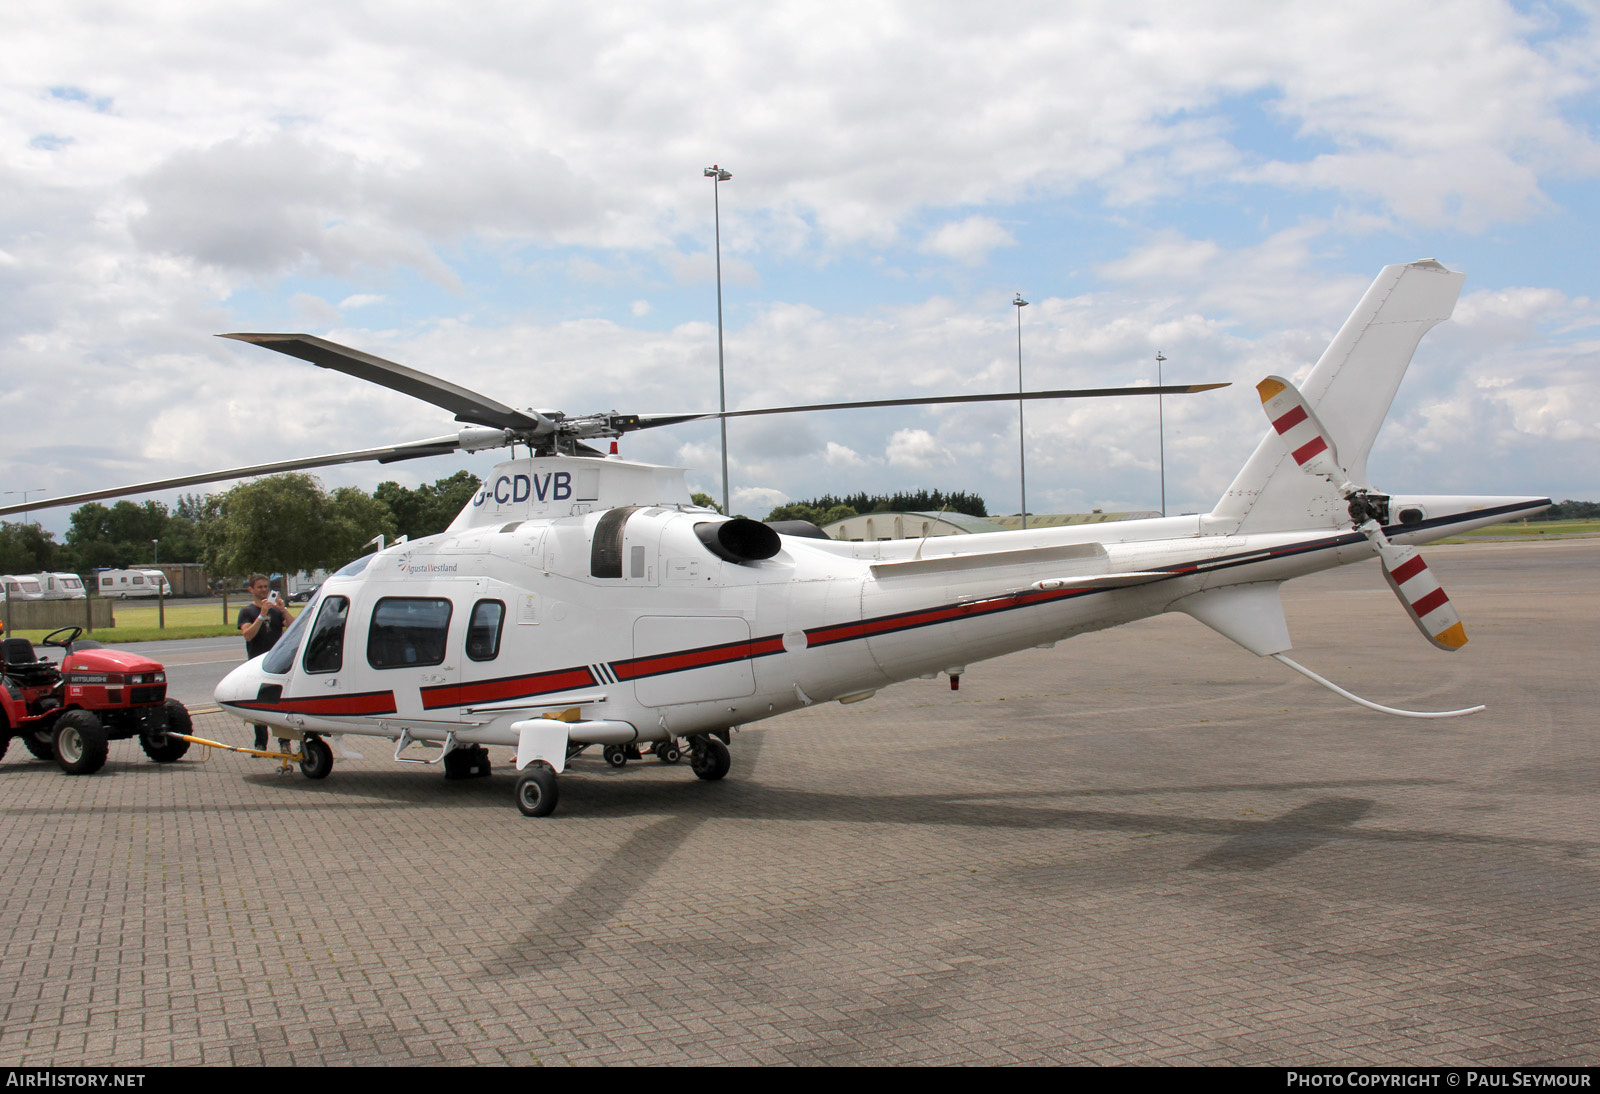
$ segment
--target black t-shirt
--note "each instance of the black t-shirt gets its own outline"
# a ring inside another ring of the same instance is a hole
[[[283,633],[285,626],[286,613],[282,607],[269,608],[267,622],[256,634],[254,638],[247,639],[248,657],[253,658],[271,650]],[[261,611],[252,603],[239,610],[237,626],[242,628],[255,622]]]

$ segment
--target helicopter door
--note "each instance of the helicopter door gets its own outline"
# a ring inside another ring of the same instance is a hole
[[[393,691],[398,714],[424,714],[423,694],[459,681],[460,645],[452,647],[449,640],[454,611],[451,599],[445,596],[392,596],[380,598],[373,607],[367,632],[365,680],[372,682],[370,686]]]
[[[612,667],[621,677],[634,679],[637,702],[652,707],[753,695],[755,684],[749,653],[750,627],[742,617],[717,617],[647,616],[639,618],[634,625],[634,658]]]

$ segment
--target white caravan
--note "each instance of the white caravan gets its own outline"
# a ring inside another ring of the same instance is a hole
[[[164,574],[158,570],[102,570],[97,577],[99,594],[103,597],[122,599],[137,597],[171,596],[171,588]]]

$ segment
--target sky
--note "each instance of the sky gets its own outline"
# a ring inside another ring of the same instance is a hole
[[[1162,399],[1169,512],[1208,511],[1265,431],[1254,382],[1269,374],[1304,375],[1383,265],[1432,257],[1468,275],[1454,318],[1425,337],[1368,464],[1384,491],[1600,497],[1600,292],[1593,253],[1600,226],[1600,7],[1592,2],[1110,3],[804,2],[495,3],[12,0],[0,10],[0,475],[7,502],[437,435],[457,429],[444,410],[214,334],[302,330],[425,370],[511,405],[580,413],[709,411],[717,408],[716,206],[719,210],[729,408],[1016,390],[1019,346],[1029,389],[1154,383],[1158,351],[1166,382],[1232,381],[1231,389]],[[922,488],[981,492],[995,514],[1019,509],[1015,404],[749,418],[729,424],[733,509],[752,516],[818,494]],[[1030,512],[1160,508],[1157,399],[1031,403],[1025,441]],[[687,467],[691,489],[721,495],[717,427],[704,422],[629,435],[625,457]],[[485,453],[319,471],[325,486],[429,483],[464,467],[484,476],[498,457]],[[31,514],[61,537],[68,510]],[[733,173],[713,193],[710,164]]]

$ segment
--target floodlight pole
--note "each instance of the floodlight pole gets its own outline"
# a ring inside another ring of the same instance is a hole
[[[45,488],[30,488],[23,490],[8,490],[4,491],[5,495],[21,494],[25,507],[24,512],[24,524],[29,523],[30,512],[25,508],[28,501],[28,494],[35,492],[43,492]]]
[[[1162,517],[1166,517],[1165,492],[1164,457],[1164,408],[1163,404],[1164,396],[1158,392],[1158,444],[1160,475],[1160,511]],[[1162,365],[1166,359],[1158,350],[1156,357],[1158,376],[1158,388],[1163,385],[1162,372]]]
[[[720,211],[719,194],[720,182],[731,179],[731,173],[717,165],[704,168],[704,176],[713,179],[717,298],[719,389],[719,410],[725,415],[726,411],[722,292],[720,258]],[[726,417],[719,417],[721,438],[722,488],[723,513],[730,516],[727,430]]]
[[[1024,392],[1023,379],[1021,331],[1020,324],[1022,308],[1029,304],[1017,293],[1012,303],[1016,309],[1017,323],[1018,389],[1019,393],[1018,407],[1019,417],[1019,474],[1021,501],[1021,528],[1026,531],[1027,525],[1025,464],[1024,400],[1022,396]]]

